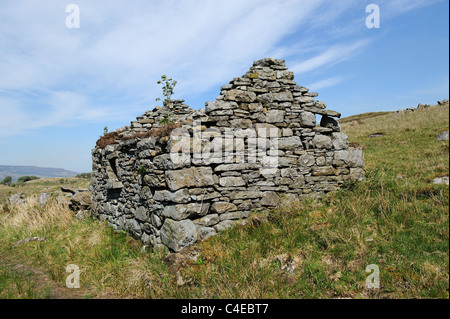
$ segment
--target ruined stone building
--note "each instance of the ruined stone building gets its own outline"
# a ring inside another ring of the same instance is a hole
[[[181,100],[165,101],[164,106],[148,111],[127,126],[100,138],[92,152],[93,164],[92,195],[94,215],[120,230],[124,230],[134,237],[156,248],[168,247],[172,251],[177,251],[200,240],[205,239],[237,223],[243,223],[252,211],[274,207],[285,197],[299,199],[309,196],[319,196],[338,189],[342,183],[350,179],[362,180],[363,176],[362,150],[349,147],[347,137],[335,119],[340,117],[340,113],[326,109],[326,104],[315,99],[318,95],[294,82],[294,73],[287,70],[284,60],[267,58],[255,62],[248,72],[223,86],[216,101],[207,102],[204,109],[193,110]],[[322,117],[316,124],[316,115]]]

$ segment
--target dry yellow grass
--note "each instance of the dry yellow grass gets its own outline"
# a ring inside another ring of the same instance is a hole
[[[66,186],[82,188],[88,188],[90,184],[90,180],[86,179],[71,177],[73,178],[45,178],[33,180],[27,182],[22,185],[24,186],[13,187],[2,185],[0,185],[0,203],[5,202],[8,197],[13,194],[18,193],[22,193],[26,195],[33,195],[45,192],[55,192],[60,190],[61,186]]]
[[[45,208],[40,205],[36,194],[25,198],[25,202],[22,204],[16,204],[11,206],[7,206],[4,204],[8,209],[9,213],[7,215],[3,216],[2,227],[8,228],[9,227],[19,229],[26,229],[31,233],[37,230],[57,225],[60,227],[64,228],[68,227],[73,220],[73,213],[68,209],[67,201],[63,200],[55,199],[49,201]]]

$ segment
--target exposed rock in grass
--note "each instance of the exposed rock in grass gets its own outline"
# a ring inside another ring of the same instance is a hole
[[[86,210],[90,210],[92,203],[92,192],[87,190],[79,190],[70,198],[69,208],[74,211]]]
[[[11,205],[18,204],[24,204],[25,202],[25,195],[22,193],[18,193],[10,196],[8,200]]]
[[[369,135],[370,138],[375,138],[384,136],[385,134],[381,132],[377,132],[379,133],[374,133]]]
[[[22,244],[25,244],[31,241],[44,241],[47,239],[43,237],[29,237],[31,238],[26,238],[19,241],[13,244],[14,247]]]
[[[432,183],[435,184],[444,184],[449,185],[449,177],[448,175],[446,176],[438,177],[433,180]]]
[[[49,198],[49,194],[47,193],[42,193],[38,195],[38,199],[40,204],[43,205],[45,205],[47,202]]]
[[[436,139],[441,141],[445,140],[449,140],[449,131],[447,131],[449,130],[438,133]]]

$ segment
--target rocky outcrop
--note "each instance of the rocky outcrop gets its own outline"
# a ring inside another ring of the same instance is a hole
[[[449,185],[449,176],[447,175],[445,176],[437,177],[434,179],[433,179],[432,183],[435,184],[442,184]]]
[[[21,193],[17,193],[12,195],[8,198],[8,203],[11,205],[25,204],[25,194]]]
[[[61,191],[67,194],[64,197],[68,202],[69,209],[76,213],[76,217],[81,218],[85,217],[90,216],[91,212],[92,204],[92,193],[89,189],[70,187],[65,186],[61,186]]]
[[[112,227],[126,231],[131,235],[156,248],[166,247],[175,252],[239,223],[246,223],[251,211],[275,207],[285,197],[300,199],[307,197],[319,197],[328,192],[337,190],[342,183],[350,179],[363,179],[362,151],[349,146],[347,137],[335,119],[341,117],[340,113],[326,109],[326,103],[314,99],[318,95],[294,82],[294,74],[287,69],[283,60],[267,58],[255,62],[248,72],[223,86],[217,100],[205,103],[205,108],[195,111],[179,100],[167,101],[163,106],[147,112],[125,127],[100,140],[92,151],[93,165],[93,176],[91,185],[93,214],[102,220],[107,220]],[[318,126],[316,116],[322,116]]]
[[[397,114],[401,114],[405,112],[413,112],[418,110],[425,109],[431,107],[431,106],[427,104],[419,103],[416,108],[412,107],[409,107],[404,110],[402,109],[397,110],[396,112]],[[437,101],[437,105],[441,106],[450,104],[448,99],[443,99],[445,100],[441,100]]]

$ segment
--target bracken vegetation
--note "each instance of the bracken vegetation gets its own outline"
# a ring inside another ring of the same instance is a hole
[[[160,138],[170,136],[171,132],[175,129],[181,127],[182,123],[168,123],[170,124],[165,124],[161,127],[157,128],[153,128],[145,132],[141,132],[137,133],[132,136],[121,137],[119,133],[115,131],[113,132],[107,133],[103,136],[102,136],[97,140],[96,145],[100,148],[104,148],[108,145],[116,143],[121,140],[128,140],[136,138],[145,139],[143,138],[155,137]]]

